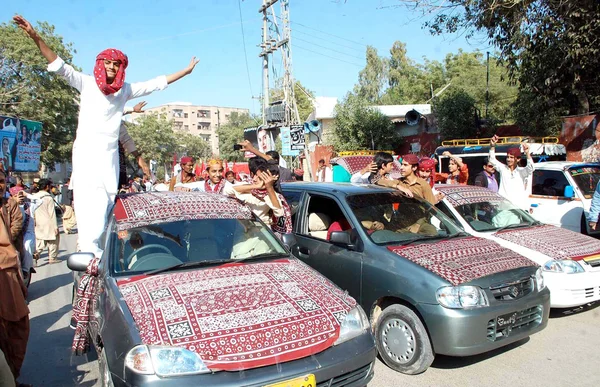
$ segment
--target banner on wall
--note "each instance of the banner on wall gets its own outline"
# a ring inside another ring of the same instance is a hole
[[[291,144],[292,146],[291,131],[290,127],[282,127],[280,133],[280,135],[282,143],[282,155],[287,156],[298,156],[300,152],[298,149],[292,149]]]
[[[0,141],[1,145],[0,152],[0,159],[5,169],[21,172],[38,172],[40,165],[41,144],[42,130],[42,123],[10,117],[0,116]]]
[[[302,125],[294,125],[290,127],[291,145],[291,150],[297,150],[301,151],[305,149],[305,145],[304,126]]]
[[[270,129],[259,127],[253,127],[244,129],[244,140],[250,141],[257,150],[262,153],[265,153],[269,151],[275,150],[275,141],[280,132],[279,128],[268,128]],[[245,157],[249,158],[255,155],[251,153],[246,151]]]

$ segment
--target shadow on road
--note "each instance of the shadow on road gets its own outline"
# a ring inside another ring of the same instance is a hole
[[[60,288],[73,282],[73,275],[71,271],[67,273],[61,274],[49,277],[43,278],[36,282],[35,275],[32,278],[32,282],[30,285],[27,298],[29,302],[33,301],[46,295]]]
[[[502,354],[517,348],[526,343],[531,339],[528,337],[498,349],[478,355],[463,357],[454,357],[441,355],[437,355],[431,367],[442,369],[454,369],[469,366]]]
[[[600,310],[595,310],[597,308],[600,306],[600,302],[595,302],[572,308],[555,308],[551,309],[549,317],[553,319],[556,318],[560,318],[570,316],[577,314],[584,313],[589,311],[594,310],[594,315],[596,317],[600,317]]]

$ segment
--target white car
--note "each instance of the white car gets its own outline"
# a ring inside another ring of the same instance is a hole
[[[447,196],[436,206],[459,224],[471,235],[491,240],[532,260],[541,266],[543,270],[544,280],[551,292],[551,307],[564,308],[577,306],[600,300],[600,241],[586,235],[539,222],[528,213],[518,208],[502,196],[483,187],[459,185],[436,185],[435,188]]]
[[[544,223],[595,236],[600,236],[600,230],[590,230],[588,226],[587,217],[590,209],[592,197],[600,178],[600,164],[562,161],[551,161],[547,162],[536,163],[531,183],[529,183],[531,212],[534,218]]]

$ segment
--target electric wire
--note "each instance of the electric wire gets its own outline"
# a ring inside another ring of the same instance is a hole
[[[240,19],[240,24],[242,35],[242,39],[244,51],[246,69],[247,71],[247,75],[253,106],[253,110],[255,111],[254,100],[252,97],[254,97],[253,88],[252,86],[250,73],[249,69],[249,65],[246,47],[245,37],[245,33],[243,23],[243,18],[242,14],[241,1],[243,0],[238,0],[239,15]]]
[[[310,41],[297,37],[293,39],[297,40],[325,49],[326,49],[333,52],[348,56],[356,59],[363,60],[364,60],[364,57],[360,57],[355,55],[349,54],[342,51],[336,50]]]
[[[332,59],[342,62],[346,63],[359,67],[364,67],[364,65],[348,61],[332,56],[315,51],[298,45],[294,43],[294,48],[298,48],[302,50],[306,51]]]

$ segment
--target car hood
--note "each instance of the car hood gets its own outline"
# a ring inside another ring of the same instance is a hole
[[[140,276],[118,281],[119,288],[136,324],[143,343],[149,345],[181,346],[198,353],[206,365],[212,370],[241,370],[284,362],[312,355],[330,347],[339,337],[340,325],[348,311],[356,305],[355,300],[308,266],[295,259],[286,259],[255,263],[234,263],[191,271],[174,272],[150,276]]]
[[[530,249],[546,255],[552,259],[567,259],[591,261],[600,259],[600,241],[594,238],[569,230],[549,225],[541,225],[537,226],[514,229],[509,229],[493,234],[496,237]]]
[[[406,246],[388,246],[389,250],[421,266],[443,278],[453,285],[458,285],[486,276],[517,268],[538,265],[519,254],[501,246],[497,242],[475,237],[466,237],[466,238],[446,240],[438,242],[424,243]]]

